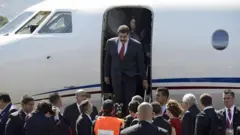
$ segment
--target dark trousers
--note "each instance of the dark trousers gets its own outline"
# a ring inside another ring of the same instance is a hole
[[[123,103],[124,107],[123,105],[123,112],[126,116],[129,112],[128,111],[128,105],[131,100],[131,99],[136,93],[136,77],[130,77],[124,74],[123,75],[122,73],[121,78],[117,78],[112,80],[113,90],[115,96],[115,100],[114,101],[118,103]]]

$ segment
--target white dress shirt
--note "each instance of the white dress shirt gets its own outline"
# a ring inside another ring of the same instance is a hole
[[[162,110],[162,116],[166,110],[166,105],[162,105],[164,106],[161,106]]]
[[[76,103],[78,109],[80,114],[81,114],[80,105],[81,104]]]
[[[122,43],[121,41],[118,41],[118,54],[119,54],[123,44]],[[124,56],[126,54],[128,46],[128,41],[130,40],[127,40],[127,42],[125,44]]]

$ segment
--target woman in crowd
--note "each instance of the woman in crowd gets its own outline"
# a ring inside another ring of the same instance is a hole
[[[181,133],[181,122],[180,117],[183,112],[183,109],[182,109],[180,104],[175,100],[171,100],[173,99],[169,100],[166,106],[167,110],[166,111],[168,112],[166,112],[169,117],[169,121],[172,127],[172,134],[170,135],[180,135]]]

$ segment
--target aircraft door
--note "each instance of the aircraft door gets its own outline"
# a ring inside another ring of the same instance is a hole
[[[132,33],[130,33],[131,38],[133,38],[141,42],[145,60],[144,60],[146,67],[146,73],[149,85],[149,88],[145,91],[142,86],[143,86],[141,78],[138,78],[137,81],[136,88],[137,86],[137,91],[136,95],[140,95],[143,97],[147,97],[146,95],[151,98],[152,98],[152,78],[151,55],[152,49],[151,51],[152,37],[152,15],[153,17],[151,10],[141,7],[116,7],[105,12],[103,22],[102,44],[101,55],[101,88],[103,97],[107,98],[111,98],[112,96],[113,90],[113,86],[109,85],[104,82],[104,65],[105,49],[106,41],[111,38],[117,36],[117,30],[120,25],[124,24],[128,25],[130,29],[134,29],[132,27],[132,20],[134,20],[135,26],[135,30],[133,34],[137,34],[133,36],[132,37]]]

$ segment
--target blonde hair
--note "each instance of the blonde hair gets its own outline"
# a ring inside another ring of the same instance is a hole
[[[178,117],[180,117],[182,115],[183,111],[182,107],[181,106],[176,100],[170,99],[167,103],[166,105],[167,109],[167,110],[171,112],[173,116]]]

